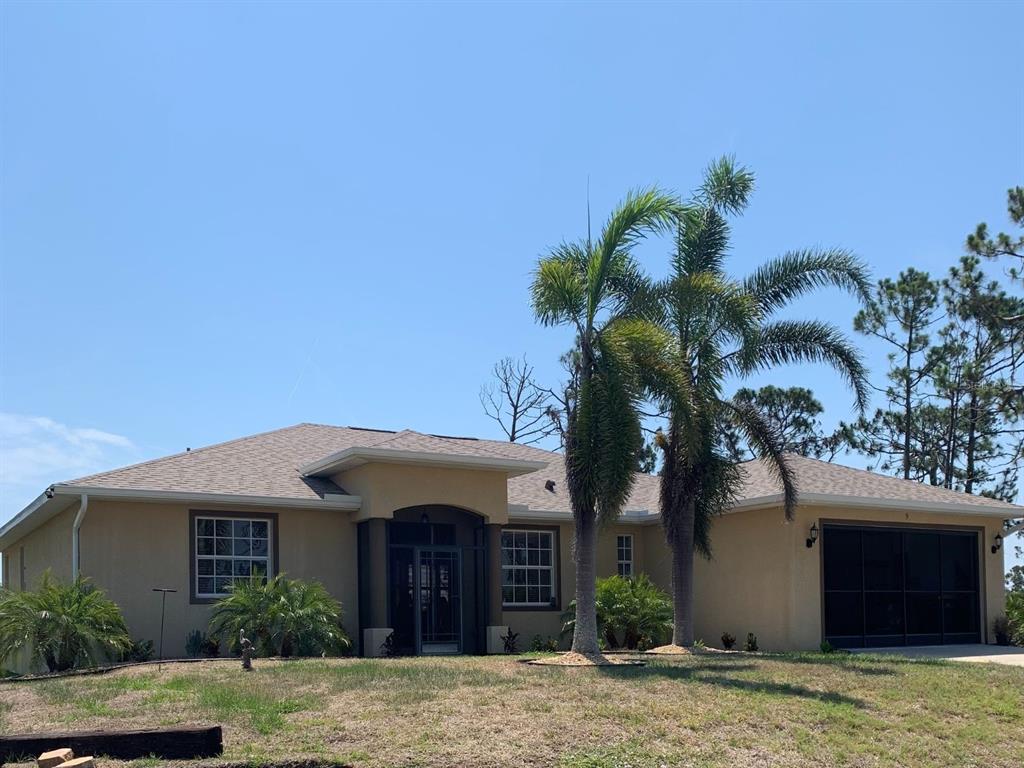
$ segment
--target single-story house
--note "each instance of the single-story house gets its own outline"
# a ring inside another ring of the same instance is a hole
[[[15,589],[32,588],[46,568],[65,580],[81,572],[118,603],[135,638],[156,639],[161,627],[161,598],[153,588],[176,589],[166,600],[165,656],[183,656],[188,632],[206,628],[211,604],[235,581],[256,573],[279,573],[319,581],[344,604],[346,625],[364,656],[377,655],[389,634],[397,651],[416,654],[497,652],[509,627],[525,646],[534,636],[559,637],[560,615],[574,595],[573,528],[561,454],[508,442],[313,424],[300,424],[50,486],[0,530],[4,584]],[[713,525],[714,559],[698,559],[695,577],[695,635],[715,644],[722,633],[757,635],[763,650],[816,649],[823,640],[846,647],[992,642],[991,624],[1004,607],[1004,561],[998,538],[1006,521],[1024,516],[1023,507],[805,458],[793,457],[801,495],[795,521],[784,521],[779,487],[759,461],[747,462],[743,497]],[[598,575],[646,573],[668,591],[670,558],[658,516],[658,478],[641,474],[620,520],[604,529],[599,540]]]

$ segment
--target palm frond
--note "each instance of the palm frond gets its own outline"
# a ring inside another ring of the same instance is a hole
[[[740,213],[746,207],[750,195],[753,190],[755,178],[753,172],[743,166],[737,166],[735,156],[721,156],[708,165],[704,172],[704,179],[697,195],[698,200],[705,205],[733,215]]]
[[[734,424],[742,433],[757,455],[779,482],[783,490],[783,502],[784,512],[787,520],[793,520],[798,494],[795,472],[786,453],[782,450],[783,438],[757,409],[748,403],[726,400],[721,403],[730,413]]]
[[[634,244],[648,235],[670,231],[679,207],[678,199],[654,187],[644,189],[630,192],[613,212],[604,226],[599,239],[589,255],[586,280],[588,292],[587,317],[592,322],[607,294],[609,273],[624,269],[623,262],[627,260],[629,251]]]
[[[763,327],[754,347],[745,355],[739,373],[746,374],[780,365],[802,363],[824,363],[836,370],[854,391],[856,408],[863,413],[870,400],[870,390],[867,380],[867,372],[861,353],[853,343],[833,325],[819,321],[803,320],[786,320],[768,324]]]
[[[676,274],[691,274],[721,271],[729,243],[729,227],[724,217],[715,209],[703,207],[689,207],[680,212],[677,219],[676,248],[673,258],[673,269]]]
[[[586,303],[585,266],[587,260],[585,250],[578,244],[566,243],[557,247],[539,261],[535,271],[531,291],[532,304],[535,315],[542,324],[547,326],[570,323],[579,327]]]
[[[817,289],[825,287],[836,287],[846,291],[866,303],[871,291],[871,277],[866,264],[851,252],[844,249],[835,248],[826,250],[810,249],[791,251],[764,264],[744,280],[744,286],[757,300],[766,315],[771,315],[795,299]]]

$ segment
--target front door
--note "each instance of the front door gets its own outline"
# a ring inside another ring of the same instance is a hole
[[[415,614],[416,618],[417,652],[424,654],[460,653],[462,649],[461,563],[460,552],[456,547],[420,547],[415,550],[416,567],[414,571],[416,582],[414,592],[418,596]]]

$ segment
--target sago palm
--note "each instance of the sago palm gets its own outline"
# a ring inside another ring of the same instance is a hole
[[[334,654],[350,648],[350,641],[341,624],[342,611],[340,603],[332,597],[321,583],[279,578],[275,579],[272,621],[272,641],[284,657],[325,653]]]
[[[67,584],[61,582],[48,570],[43,575],[36,590],[18,592],[0,587],[0,664],[23,648],[29,648],[33,664],[44,663],[50,672],[60,672],[79,666],[96,664],[100,657],[114,657],[132,644],[119,607],[82,576]]]
[[[568,325],[575,332],[575,347],[567,357],[572,368],[565,404],[563,435],[567,484],[574,521],[574,550],[577,616],[571,650],[586,655],[599,655],[595,598],[597,530],[601,523],[617,518],[633,486],[635,459],[642,442],[637,405],[644,367],[638,364],[638,357],[659,357],[651,352],[661,344],[662,332],[651,323],[637,317],[631,299],[644,281],[630,252],[633,245],[648,234],[669,231],[675,219],[677,200],[661,191],[650,189],[628,195],[607,221],[597,239],[559,245],[539,261],[532,286],[532,303],[536,316],[543,325]]]
[[[233,643],[238,641],[240,629],[266,654],[278,654],[285,657],[298,653],[304,654],[336,653],[348,649],[350,642],[341,625],[342,607],[320,583],[288,578],[284,573],[265,581],[257,577],[234,583],[229,594],[214,605],[210,623],[210,635]]]
[[[664,453],[660,482],[660,512],[672,556],[673,644],[689,647],[693,642],[693,574],[695,549],[709,557],[711,519],[735,501],[742,479],[739,467],[719,449],[725,418],[742,434],[782,485],[785,517],[791,520],[797,499],[796,481],[780,437],[756,409],[723,396],[724,383],[785,363],[825,363],[840,372],[855,393],[857,406],[863,410],[868,398],[866,373],[859,353],[835,326],[817,321],[778,320],[774,316],[790,302],[816,288],[834,286],[864,298],[870,288],[866,266],[845,250],[810,250],[791,252],[768,262],[744,280],[730,279],[723,263],[730,243],[727,215],[743,211],[753,186],[753,174],[724,158],[708,167],[702,187],[679,215],[676,244],[669,277],[648,290],[658,300],[654,315],[673,340],[668,360],[686,382],[686,398],[671,398],[667,385],[659,389],[668,414],[668,427],[658,441]]]

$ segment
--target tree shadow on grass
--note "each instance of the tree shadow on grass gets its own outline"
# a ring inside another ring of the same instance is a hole
[[[668,664],[639,667],[611,666],[595,668],[604,676],[625,680],[634,680],[658,678],[713,685],[749,692],[791,696],[833,704],[844,704],[865,709],[865,703],[859,699],[836,692],[816,690],[797,684],[742,679],[721,674],[706,674],[710,672],[736,672],[758,668],[753,664],[721,664],[690,666]]]
[[[899,660],[867,657],[851,654],[836,653],[836,654],[799,655],[783,654],[765,656],[767,661],[813,667],[822,667],[846,671],[856,674],[874,676],[893,676],[899,674],[899,670],[892,666],[893,662]]]

